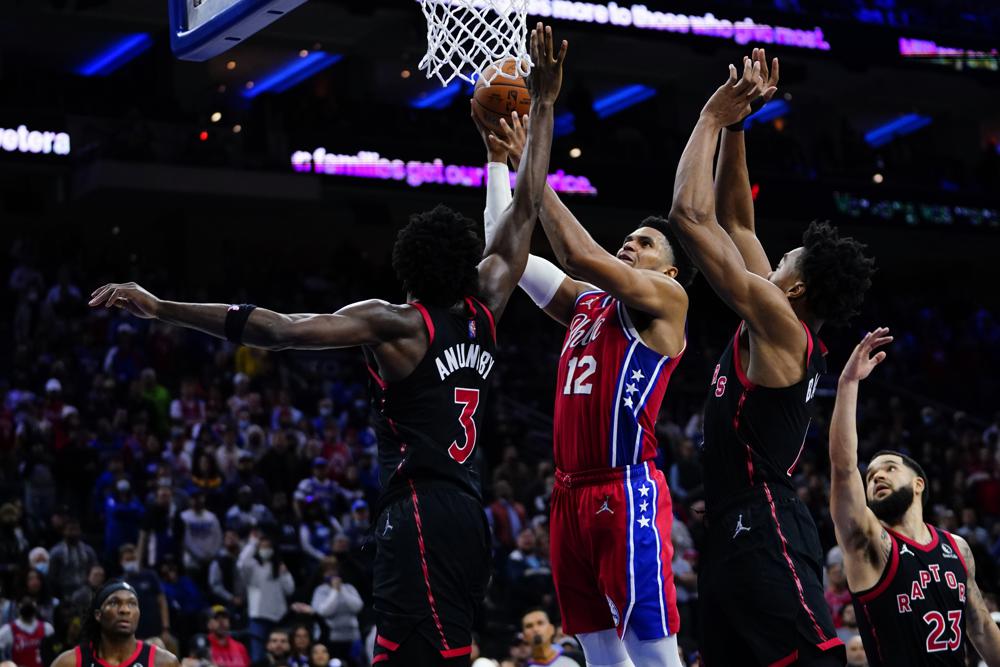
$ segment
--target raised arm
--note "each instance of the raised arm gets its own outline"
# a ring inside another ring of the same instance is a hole
[[[733,241],[744,260],[747,270],[766,279],[771,271],[771,265],[763,248],[756,235],[753,197],[747,168],[743,121],[739,121],[723,130],[715,178],[715,195],[718,221]],[[752,102],[751,109],[758,110],[776,93],[779,76],[778,58],[773,59],[772,66],[768,68],[764,49],[754,48],[751,59],[760,63],[762,79],[766,81],[765,94]]]
[[[858,445],[856,416],[859,385],[886,356],[885,351],[873,352],[892,341],[888,328],[880,328],[867,334],[856,347],[841,374],[829,433],[829,451],[831,463],[831,492],[830,507],[837,539],[845,555],[845,572],[852,590],[858,591],[867,589],[876,582],[887,561],[892,544],[886,532],[867,504],[864,484],[858,468],[857,449]]]
[[[529,133],[526,155],[519,168],[517,183],[513,199],[498,221],[495,234],[486,245],[483,259],[479,266],[480,288],[482,296],[497,318],[501,315],[512,292],[522,275],[528,258],[532,229],[540,208],[548,171],[552,140],[554,104],[561,88],[563,63],[568,47],[564,40],[557,54],[554,48],[551,28],[538,23],[531,35],[531,53],[534,66],[528,82],[531,89],[533,121]]]
[[[721,129],[746,117],[750,111],[750,102],[759,92],[762,85],[759,62],[751,65],[748,58],[744,63],[744,75],[738,79],[735,66],[730,65],[730,77],[713,95],[704,107],[680,160],[675,180],[673,202],[669,218],[684,248],[717,294],[739,315],[749,323],[752,332],[767,339],[801,335],[801,326],[786,297],[777,286],[749,271],[735,244],[717,221],[712,174],[713,159]]]
[[[988,667],[1000,667],[1000,630],[992,618],[989,610],[986,605],[976,580],[976,568],[973,554],[967,542],[961,536],[953,535],[961,553],[967,570],[966,634],[971,642]]]
[[[253,308],[243,320],[242,334],[235,337],[245,346],[274,350],[291,349],[325,349],[378,344],[412,336],[420,330],[419,314],[409,306],[398,306],[375,299],[349,305],[332,314],[283,314],[263,308]],[[231,334],[239,332],[239,316],[245,315],[248,309],[222,304],[185,303],[162,300],[135,283],[105,285],[94,292],[89,305],[121,308],[140,318],[160,320],[167,323],[197,330],[215,337],[226,339]]]

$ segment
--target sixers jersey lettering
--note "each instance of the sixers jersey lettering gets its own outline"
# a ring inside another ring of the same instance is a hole
[[[631,321],[626,306],[605,291],[589,291],[579,295],[564,341],[558,368],[554,414],[554,452],[557,469],[569,473],[602,468],[635,465],[654,458],[656,453],[655,422],[671,376],[683,353],[674,358],[657,353],[643,343]]]
[[[13,641],[11,652],[11,659],[19,667],[43,667],[40,649],[45,636],[45,622],[39,619],[35,623],[35,629],[31,632],[26,632],[15,621],[9,624]]]
[[[397,382],[387,383],[379,376],[372,354],[366,349],[372,381],[372,398],[378,442],[384,505],[389,494],[403,489],[409,479],[451,481],[477,498],[481,497],[479,473],[479,447],[488,388],[495,365],[496,344],[494,319],[489,309],[477,299],[466,298],[465,313],[457,313],[448,308],[412,303],[422,314],[430,343],[426,354],[409,376]]]
[[[860,630],[870,667],[961,667],[966,665],[964,642],[967,575],[966,564],[953,536],[928,525],[932,537],[929,543],[920,545],[899,534],[887,529],[892,543],[892,551],[879,582],[869,590],[851,594]]]
[[[723,353],[714,371],[704,416],[703,462],[705,473],[706,504],[712,513],[721,511],[734,500],[767,488],[768,483],[794,492],[791,477],[800,458],[811,419],[810,403],[815,393],[819,378],[826,369],[821,347],[814,344],[815,336],[803,322],[807,342],[806,374],[800,382],[785,388],[771,388],[756,386],[748,379],[741,364],[739,342],[744,326],[742,322],[730,344]]]

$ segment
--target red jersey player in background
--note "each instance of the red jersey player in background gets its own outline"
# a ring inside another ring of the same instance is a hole
[[[923,509],[927,502],[927,478],[918,463],[904,454],[889,450],[878,451],[870,460],[863,481],[858,469],[856,416],[859,385],[886,356],[886,351],[876,351],[893,340],[885,327],[868,333],[855,349],[841,374],[830,431],[831,487],[830,507],[864,646],[870,667],[961,667],[967,664],[965,643],[972,643],[988,667],[1000,667],[1000,631],[993,621],[975,578],[975,562],[969,544],[961,537],[926,524]]]
[[[568,329],[559,360],[554,417],[554,456],[557,469],[551,519],[551,561],[564,632],[579,636],[589,665],[680,665],[676,637],[679,624],[672,570],[672,505],[665,479],[654,463],[657,449],[654,427],[671,375],[685,350],[688,298],[682,283],[694,274],[663,218],[649,217],[627,236],[614,256],[599,246],[548,186],[539,216],[559,262],[573,278],[542,258],[531,256],[519,284],[538,306]],[[513,115],[511,126],[504,121],[502,139],[481,130],[489,153],[486,238],[510,199],[507,158],[516,166],[522,152],[528,119]]]

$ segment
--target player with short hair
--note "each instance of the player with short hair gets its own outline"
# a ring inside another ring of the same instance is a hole
[[[484,248],[472,221],[443,206],[414,216],[399,234],[393,250],[393,265],[407,293],[408,303],[399,305],[373,300],[351,304],[332,314],[283,314],[249,305],[179,303],[161,300],[135,284],[109,284],[95,291],[90,306],[120,307],[142,318],[155,318],[249,346],[274,350],[362,347],[370,364],[383,490],[375,516],[374,599],[378,631],[376,661],[405,665],[462,664],[470,652],[473,618],[483,601],[490,568],[490,539],[481,500],[477,442],[496,353],[495,327],[524,268],[547,174],[552,136],[554,103],[559,93],[567,44],[554,45],[551,29],[539,24],[532,32],[532,101],[536,115],[513,201],[500,217],[497,232]]]
[[[803,237],[803,245],[785,254],[774,271],[755,233],[749,183],[743,164],[738,175],[723,173],[742,157],[742,124],[756,98],[765,101],[775,94],[778,74],[776,58],[769,72],[762,49],[745,59],[742,78],[730,64],[730,77],[707,101],[678,165],[670,220],[680,240],[713,289],[743,319],[715,369],[705,409],[702,459],[708,526],[707,546],[699,576],[699,603],[703,613],[701,646],[708,665],[844,665],[844,643],[837,637],[822,585],[822,553],[815,524],[791,481],[803,449],[811,418],[810,406],[825,362],[817,333],[824,324],[845,321],[857,311],[870,284],[874,265],[854,239],[843,238],[828,224],[811,223]],[[726,134],[715,185],[712,170],[720,133]]]
[[[966,666],[965,637],[970,641],[989,667],[1000,667],[1000,631],[992,619],[976,581],[974,556],[965,539],[925,523],[923,510],[928,500],[928,478],[918,463],[904,454],[886,449],[871,457],[863,482],[858,469],[857,406],[859,386],[887,356],[882,348],[893,340],[887,327],[868,332],[852,353],[840,377],[830,432],[831,488],[830,507],[868,663],[872,667]]]
[[[672,505],[666,481],[654,462],[657,446],[654,428],[671,376],[686,348],[687,285],[694,271],[663,218],[647,217],[624,240],[614,256],[598,245],[549,186],[541,208],[541,223],[558,259],[571,277],[543,258],[531,256],[519,284],[538,306],[567,329],[558,367],[553,436],[556,477],[551,516],[551,562],[564,631],[579,637],[589,665],[679,665],[676,634],[680,624],[672,568]],[[529,122],[515,114],[509,127],[504,119],[500,138],[484,133],[490,158],[486,219],[487,239],[493,232],[494,220],[510,196],[505,160],[518,162]]]
[[[179,660],[168,651],[157,648],[154,644],[135,639],[140,615],[139,601],[135,589],[125,581],[117,580],[108,583],[95,593],[81,629],[81,642],[78,646],[59,655],[51,667],[96,667],[100,665],[115,665],[119,667],[179,667]]]

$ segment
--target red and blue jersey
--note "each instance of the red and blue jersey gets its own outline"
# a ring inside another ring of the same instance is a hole
[[[657,445],[654,428],[670,377],[682,355],[671,357],[656,352],[645,345],[632,323],[626,306],[605,291],[588,291],[579,295],[568,327],[559,362],[554,413],[554,452],[557,469],[569,473],[595,469],[635,465],[654,458]]]

